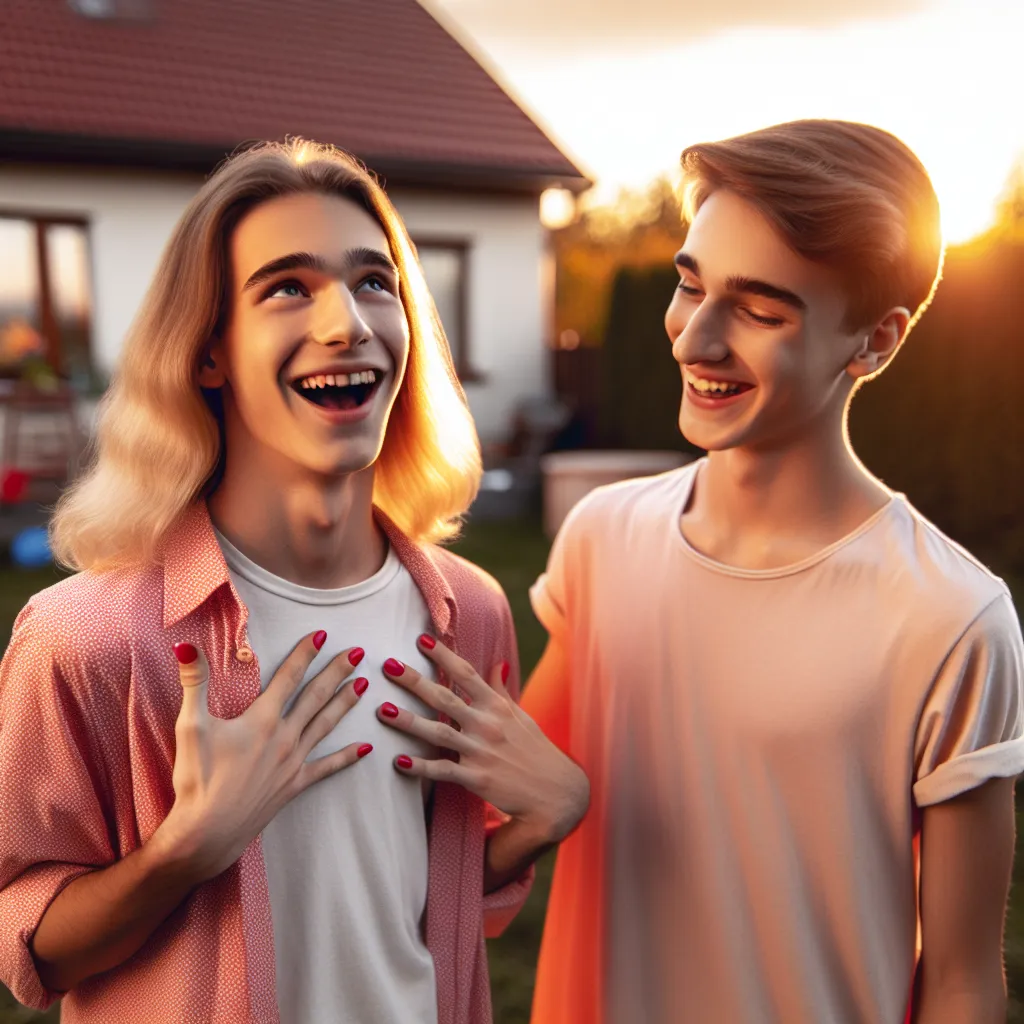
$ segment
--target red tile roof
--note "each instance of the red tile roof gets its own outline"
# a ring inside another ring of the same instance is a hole
[[[245,140],[301,135],[341,145],[393,180],[466,182],[475,177],[483,185],[538,189],[557,181],[576,190],[586,184],[581,173],[480,65],[416,0],[4,0],[0,28],[0,131],[5,156],[60,159],[73,156],[144,161],[145,150],[156,164],[212,161]],[[86,17],[75,8],[119,9],[121,18]]]

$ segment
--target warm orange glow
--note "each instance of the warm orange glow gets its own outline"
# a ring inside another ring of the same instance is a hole
[[[575,198],[572,193],[565,189],[551,188],[542,193],[540,203],[540,215],[543,225],[552,230],[556,230],[566,226],[572,222],[575,217],[576,209]]]

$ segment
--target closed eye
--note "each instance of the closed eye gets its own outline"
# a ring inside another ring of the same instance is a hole
[[[766,316],[758,314],[746,307],[738,307],[741,313],[756,323],[766,327],[779,327],[785,324],[785,319],[773,316]]]

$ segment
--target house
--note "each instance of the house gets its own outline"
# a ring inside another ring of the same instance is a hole
[[[246,141],[300,135],[339,145],[357,155],[381,177],[416,243],[483,441],[501,441],[519,400],[549,391],[546,339],[549,323],[546,240],[539,218],[539,195],[552,185],[579,192],[590,183],[468,51],[416,0],[22,0],[5,6],[0,34],[0,323],[29,321],[45,338],[46,360],[84,394],[102,390],[173,225],[202,181],[224,156]]]

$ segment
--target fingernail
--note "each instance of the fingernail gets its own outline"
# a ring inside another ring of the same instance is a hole
[[[360,746],[357,751],[357,755],[359,758],[363,758],[373,750],[373,745],[366,743]]]
[[[328,634],[323,630],[319,630],[314,634],[312,642],[316,650],[320,650],[325,642]]]
[[[351,665],[355,666],[359,664],[365,655],[365,651],[361,648],[358,647],[349,652],[348,658]]]
[[[424,634],[419,637],[419,643],[428,650],[434,649],[436,645],[436,642],[434,638],[428,634]]]
[[[368,686],[368,679],[361,677],[355,680],[353,684],[353,688],[357,696],[361,696],[366,690]]]
[[[386,718],[395,718],[399,715],[399,710],[395,705],[390,702],[386,702],[381,705],[380,711]]]
[[[198,653],[196,649],[191,643],[185,642],[181,642],[173,645],[173,650],[176,658],[180,664],[189,664],[193,662],[197,659]]]
[[[395,763],[399,768],[408,769],[412,767],[412,759],[407,755],[403,754],[396,757]]]
[[[501,671],[501,678],[503,684],[507,684],[508,679],[510,672],[510,663],[506,661],[502,662]]]
[[[405,667],[402,663],[393,658],[389,658],[384,664],[384,670],[390,675],[395,676],[399,676],[403,674]]]

